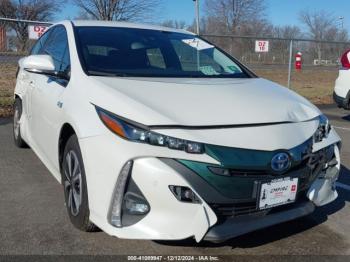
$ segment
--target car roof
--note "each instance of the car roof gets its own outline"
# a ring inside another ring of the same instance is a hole
[[[161,31],[174,32],[190,34],[194,35],[194,33],[181,29],[177,29],[156,25],[147,24],[135,23],[126,22],[112,21],[108,21],[88,20],[72,20],[73,25],[79,27],[87,26],[94,27],[112,27],[127,28],[131,28],[144,29]]]

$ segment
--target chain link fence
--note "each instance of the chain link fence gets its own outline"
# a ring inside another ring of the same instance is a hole
[[[14,89],[16,81],[16,75],[19,59],[27,55],[36,41],[29,38],[28,31],[28,26],[37,26],[48,25],[44,22],[20,21],[9,19],[0,19],[0,117],[8,116],[12,114],[13,100]]]
[[[240,60],[240,61],[253,67],[257,65],[288,65],[290,52],[290,42],[293,41],[293,54],[300,52],[302,53],[303,63],[306,67],[313,66],[339,66],[339,60],[344,51],[350,48],[350,43],[344,42],[335,42],[319,41],[300,39],[267,38],[239,36],[211,35],[202,35],[204,38],[220,47],[230,54],[233,55]],[[255,45],[257,40],[265,40],[269,41],[269,52],[263,53],[259,53],[255,52]]]
[[[341,56],[346,50],[350,49],[350,43],[346,42],[318,41],[302,39],[267,38],[259,37],[212,35],[202,35],[202,37],[221,48],[238,59],[254,71],[257,75],[289,87],[300,94],[317,104],[332,103],[332,94],[336,78],[338,77],[338,71],[341,66],[340,61]],[[269,52],[255,52],[256,41],[265,40],[269,42]],[[300,51],[302,58],[302,63],[301,70],[295,70],[296,56]]]
[[[238,59],[254,71],[257,75],[268,79],[286,86],[290,85],[290,88],[309,99],[316,104],[321,103],[332,103],[331,96],[340,65],[340,58],[344,51],[350,48],[350,43],[338,42],[323,42],[300,39],[264,38],[259,37],[214,35],[202,35],[202,37],[221,48]],[[4,20],[0,18],[0,117],[12,114],[13,94],[13,90],[15,86],[15,80],[18,61],[21,57],[26,56],[35,42],[35,40],[30,40],[28,36],[28,26],[41,26],[45,23],[28,21],[19,21],[8,19]],[[269,51],[262,53],[255,52],[256,40],[265,40],[269,41]],[[302,52],[302,70],[295,70],[295,56],[298,52]],[[289,72],[292,76],[289,78]]]

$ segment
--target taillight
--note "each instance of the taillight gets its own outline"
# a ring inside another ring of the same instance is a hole
[[[342,67],[346,69],[350,69],[350,50],[348,50],[342,55],[341,60]]]

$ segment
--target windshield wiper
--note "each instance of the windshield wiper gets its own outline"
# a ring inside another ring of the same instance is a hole
[[[128,74],[124,73],[112,73],[97,71],[90,70],[87,72],[91,75],[96,76],[107,76],[112,77],[110,76],[115,77],[125,77],[129,76]]]

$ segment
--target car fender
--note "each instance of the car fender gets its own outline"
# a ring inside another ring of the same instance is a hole
[[[330,167],[322,174],[320,178],[316,179],[308,191],[307,195],[310,200],[317,206],[323,206],[335,200],[339,196],[336,190],[335,183],[339,176],[341,166],[340,163],[340,156],[339,147],[335,145],[334,149],[335,157],[338,163],[334,167]]]

